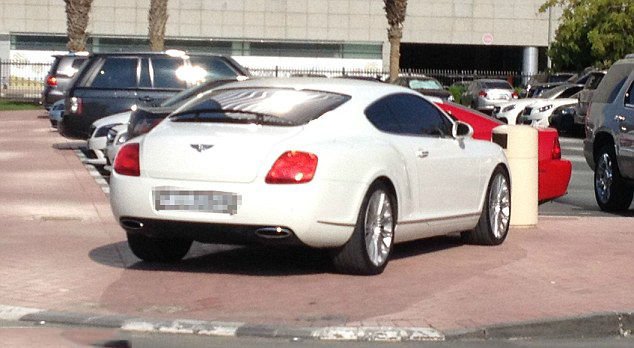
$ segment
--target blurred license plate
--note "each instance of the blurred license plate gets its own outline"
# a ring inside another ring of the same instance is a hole
[[[237,213],[237,209],[241,202],[241,198],[238,194],[229,192],[207,191],[199,191],[172,189],[156,189],[152,192],[156,211],[187,211],[204,212],[228,214],[233,215]]]

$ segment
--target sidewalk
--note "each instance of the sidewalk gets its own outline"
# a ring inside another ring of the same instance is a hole
[[[373,277],[357,277],[335,274],[325,263],[321,253],[313,251],[238,247],[195,244],[185,261],[175,265],[149,265],[138,261],[128,249],[123,231],[114,220],[106,196],[71,148],[77,144],[62,137],[50,129],[43,111],[0,112],[0,234],[0,306],[33,308],[30,318],[24,313],[16,319],[40,320],[36,314],[72,318],[80,322],[100,315],[118,325],[132,319],[148,318],[170,322],[177,319],[198,320],[200,324],[233,323],[236,330],[246,327],[270,336],[266,325],[294,330],[298,328],[315,330],[327,327],[349,327],[432,328],[447,336],[458,337],[464,332],[481,338],[482,329],[517,323],[547,331],[541,324],[557,318],[582,317],[599,313],[597,323],[604,323],[634,309],[634,277],[631,270],[634,257],[634,219],[619,217],[541,217],[536,228],[511,230],[505,243],[497,248],[462,245],[446,237],[399,245],[384,274]],[[630,315],[618,324],[627,331],[634,326]],[[579,320],[579,330],[590,330]]]

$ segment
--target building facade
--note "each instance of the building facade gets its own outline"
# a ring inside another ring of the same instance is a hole
[[[387,39],[387,25],[382,0],[169,0],[166,34],[166,47],[229,54],[250,65],[293,64],[358,64],[387,66],[389,54]],[[509,69],[530,73],[545,68],[545,53],[557,24],[558,13],[539,13],[538,8],[545,0],[409,0],[402,42],[402,67],[452,69]],[[65,50],[66,17],[64,0],[0,0],[0,59],[11,58],[11,52]],[[150,0],[93,0],[88,29],[90,36],[88,48],[95,51],[124,50],[147,50],[148,13]]]

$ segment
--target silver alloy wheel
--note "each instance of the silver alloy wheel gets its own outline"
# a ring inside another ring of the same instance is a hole
[[[365,214],[364,232],[366,249],[370,261],[376,266],[380,266],[385,263],[390,252],[393,240],[394,224],[394,220],[392,214],[392,207],[389,194],[382,190],[377,190],[370,197]]]
[[[498,173],[493,180],[489,194],[488,204],[489,220],[491,230],[496,238],[499,239],[503,238],[508,229],[510,217],[510,193],[508,181],[504,175],[500,173]]]
[[[595,179],[595,189],[597,196],[603,204],[609,202],[610,198],[610,189],[612,185],[613,178],[612,163],[610,157],[607,153],[603,153],[598,159],[597,161]]]

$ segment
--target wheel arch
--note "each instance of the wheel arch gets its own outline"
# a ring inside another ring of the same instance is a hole
[[[599,154],[599,150],[603,147],[607,145],[615,146],[615,142],[612,134],[606,131],[602,131],[595,134],[593,145],[593,159],[596,165],[596,159]],[[615,150],[616,153],[616,147]]]
[[[395,216],[396,220],[396,224],[398,222],[399,202],[399,196],[395,187],[391,179],[390,179],[386,176],[383,175],[378,177],[374,180],[372,182],[369,186],[368,189],[374,185],[376,183],[382,183],[386,185],[395,199],[395,207],[394,207],[396,212]]]

